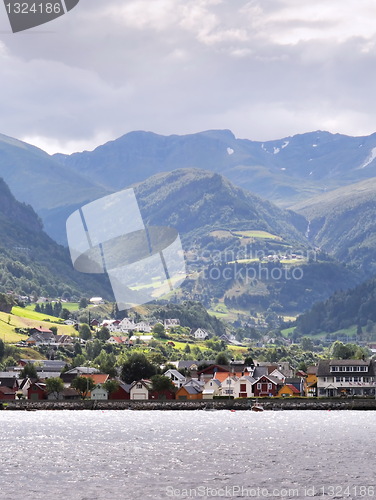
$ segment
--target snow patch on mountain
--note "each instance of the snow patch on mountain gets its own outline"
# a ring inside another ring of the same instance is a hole
[[[368,166],[369,164],[373,162],[373,161],[376,157],[376,147],[373,147],[371,151],[366,160],[360,168],[364,168]]]

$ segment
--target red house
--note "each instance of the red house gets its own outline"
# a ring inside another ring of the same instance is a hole
[[[47,399],[46,384],[38,382],[34,382],[28,389],[28,399],[31,400],[42,400]]]
[[[283,384],[281,380],[275,377],[271,376],[263,375],[257,380],[253,383],[252,388],[253,394],[257,397],[268,397],[272,396],[273,397],[277,395],[279,389]]]
[[[0,401],[15,400],[15,391],[5,386],[0,386]]]
[[[149,399],[152,399],[157,400],[155,399],[164,400],[171,400],[175,399],[175,392],[169,390],[165,390],[163,391],[149,391]]]
[[[129,400],[130,398],[130,393],[129,391],[131,384],[127,384],[120,382],[117,390],[109,395],[108,399],[111,400]]]

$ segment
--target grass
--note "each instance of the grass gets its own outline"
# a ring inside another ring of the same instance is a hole
[[[217,238],[225,238],[234,237],[243,238],[266,239],[282,241],[281,237],[274,235],[266,231],[256,230],[237,230],[233,231],[229,230],[216,230],[209,233],[213,236]]]
[[[30,319],[38,321],[42,321],[49,320],[50,322],[54,322],[59,323],[63,321],[62,319],[57,317],[48,315],[43,313],[36,312],[33,308],[33,306],[28,306],[24,308],[15,305],[12,309],[12,314],[19,317]]]
[[[282,238],[278,236],[272,234],[266,231],[252,230],[248,230],[250,231],[233,231],[232,234],[236,236],[244,237],[249,238],[263,239],[282,240]]]
[[[73,335],[77,335],[76,331],[71,325],[57,324],[50,321],[44,321],[34,317],[29,317],[30,313],[34,313],[45,319],[50,317],[39,313],[35,313],[35,311],[29,311],[25,312],[25,308],[13,307],[11,314],[0,312],[0,337],[8,343],[14,343],[28,338],[28,336],[16,333],[14,328],[30,328],[42,326],[42,327],[49,328],[52,326],[57,326],[58,334]],[[24,316],[19,315],[19,313],[24,313]],[[52,317],[55,321],[58,318]]]

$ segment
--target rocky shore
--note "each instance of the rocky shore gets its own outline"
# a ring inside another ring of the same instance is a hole
[[[28,400],[14,401],[8,401],[0,403],[0,410],[32,411],[41,410],[192,410],[250,410],[256,400],[252,399],[222,400],[165,401],[157,401],[149,400],[145,401],[137,400],[113,401],[33,401]],[[263,398],[256,403],[262,405],[263,409],[275,411],[288,410],[376,410],[376,399],[327,399],[315,399],[311,398],[307,399],[295,398],[282,399],[270,398]]]

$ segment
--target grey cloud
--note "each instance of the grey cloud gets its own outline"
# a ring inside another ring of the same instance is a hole
[[[348,37],[336,36],[346,19],[333,20],[332,11],[314,20],[304,16],[312,3],[303,0],[295,17],[293,3],[287,1],[250,2],[246,1],[228,2],[197,0],[158,0],[159,11],[145,11],[150,2],[117,0],[81,0],[79,5],[68,14],[50,24],[51,33],[34,32],[17,36],[6,34],[0,35],[0,80],[2,116],[1,132],[18,137],[43,138],[60,144],[62,148],[73,141],[86,142],[87,148],[94,147],[99,137],[116,137],[131,130],[144,129],[162,133],[186,133],[211,128],[231,128],[238,137],[265,140],[320,128],[334,127],[332,131],[359,134],[372,132],[375,105],[371,97],[376,75],[374,36],[350,33]],[[303,28],[319,30],[328,36],[285,43],[286,33]],[[111,7],[124,8],[129,18],[109,14]]]

